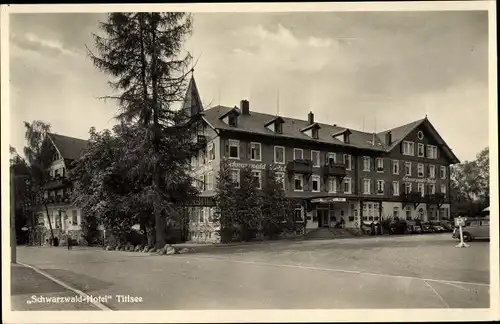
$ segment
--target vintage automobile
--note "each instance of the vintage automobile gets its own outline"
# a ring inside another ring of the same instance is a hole
[[[464,241],[469,242],[475,239],[490,239],[490,230],[489,217],[485,218],[466,218],[465,226],[462,228],[463,233],[463,237]],[[455,228],[451,237],[455,239],[460,239],[460,235],[459,228]]]
[[[442,221],[439,221],[440,226],[442,226],[446,232],[453,232],[455,228],[454,223],[450,221],[444,220],[440,220]]]
[[[419,225],[414,221],[407,221],[407,232],[410,234],[420,234],[422,233],[422,229],[421,225]]]
[[[424,222],[423,224],[422,222],[421,229],[423,234],[426,233],[433,233],[433,230],[430,223],[428,222]]]

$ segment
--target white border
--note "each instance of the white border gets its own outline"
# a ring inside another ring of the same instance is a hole
[[[380,320],[385,321],[401,320],[409,322],[431,320],[464,321],[498,319],[500,315],[498,311],[499,299],[499,231],[498,216],[492,218],[490,250],[490,309],[480,310],[476,309],[456,311],[458,309],[368,310],[272,310],[218,311],[164,311],[76,312],[63,311],[53,312],[10,312],[10,298],[3,298],[4,321],[20,323],[60,323],[69,322],[73,319],[90,323],[121,322],[139,323],[146,321],[154,323],[163,322],[198,322],[202,319],[209,323],[233,322],[244,319],[245,322],[271,322],[286,321],[309,322],[330,322],[334,319],[339,322],[352,321],[364,322]],[[325,10],[346,11],[412,11],[489,10],[489,100],[490,108],[489,129],[491,197],[498,197],[498,158],[497,99],[496,20],[495,1],[473,1],[447,2],[430,1],[424,2],[311,3],[274,3],[172,4],[136,5],[132,4],[96,5],[19,5],[1,6],[1,79],[3,86],[1,90],[2,107],[10,107],[8,86],[9,74],[9,13],[97,12],[122,11],[179,11],[202,12],[232,12],[243,11],[276,12],[321,11]],[[2,173],[3,188],[9,188],[8,152],[10,111],[4,108],[1,112],[2,128]],[[2,266],[3,296],[10,296],[9,235],[2,236]],[[2,194],[2,224],[4,229],[9,229],[9,194]],[[491,215],[499,215],[498,200],[491,200]]]

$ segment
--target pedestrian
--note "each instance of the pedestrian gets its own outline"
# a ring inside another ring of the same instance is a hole
[[[71,237],[68,236],[67,240],[67,244],[68,250],[72,250],[72,241]]]
[[[373,221],[372,221],[370,225],[371,227],[371,233],[369,233],[373,236],[375,236],[375,225]]]
[[[341,228],[345,228],[345,221],[343,217],[341,219]]]

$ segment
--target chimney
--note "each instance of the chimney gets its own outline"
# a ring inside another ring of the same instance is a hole
[[[392,135],[391,131],[388,131],[385,136],[385,139],[386,145],[391,145],[392,143]]]
[[[308,115],[308,119],[309,125],[313,124],[314,122],[314,113],[313,115],[312,110]]]
[[[247,100],[241,100],[240,103],[240,109],[243,115],[249,115],[249,101]]]

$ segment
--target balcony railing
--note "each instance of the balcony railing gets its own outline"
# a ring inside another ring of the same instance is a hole
[[[207,144],[207,140],[206,136],[202,135],[197,135],[196,138],[196,143],[201,147],[205,147]]]
[[[326,176],[337,176],[344,177],[346,174],[346,165],[343,163],[329,163],[324,166],[323,167],[323,174]]]
[[[44,188],[45,189],[54,189],[66,187],[70,185],[72,183],[71,182],[68,178],[58,175],[60,176],[52,177],[49,181],[45,183]]]
[[[404,193],[402,196],[403,200],[409,202],[422,202],[425,200],[421,193],[417,192],[411,192],[409,193]]]
[[[289,173],[294,173],[305,174],[307,175],[312,174],[312,160],[299,159],[288,162],[288,163],[286,168]]]
[[[434,194],[427,194],[426,196],[426,200],[430,203],[443,203],[445,199],[445,195],[442,193],[436,193]]]

